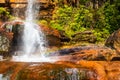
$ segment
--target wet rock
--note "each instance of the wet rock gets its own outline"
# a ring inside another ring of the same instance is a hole
[[[89,61],[81,60],[76,62],[64,61],[58,61],[54,63],[50,63],[34,62],[11,62],[7,61],[0,62],[0,74],[3,74],[4,77],[9,77],[9,80],[15,80],[13,79],[22,80],[50,80],[48,79],[55,80],[87,80],[119,80],[120,76],[120,62],[118,61],[111,62],[101,61]],[[1,77],[0,79],[2,80]]]
[[[19,45],[20,47],[20,43],[22,40],[21,41],[22,37],[21,35],[22,35],[23,28],[22,24],[24,24],[20,21],[15,21],[17,22],[7,22],[2,25],[0,29],[0,49],[1,47],[0,51],[3,52],[0,54],[6,53],[4,52],[9,53],[13,53],[14,50],[15,52],[18,48]],[[8,55],[9,56],[13,54],[5,54],[3,55]]]
[[[67,62],[59,61],[61,62],[49,63],[34,63],[36,62],[31,63],[27,62],[29,63],[20,62],[22,63],[16,62],[18,63],[14,62],[0,62],[1,63],[0,66],[1,64],[0,68],[3,70],[0,70],[1,75],[3,72],[5,76],[3,77],[9,76],[10,80],[14,80],[16,78],[18,80],[32,80],[30,79],[35,80],[50,80],[48,79],[55,80],[80,80],[78,79],[83,80],[96,80],[99,75],[97,75],[97,74],[94,70],[90,68],[86,68],[80,67],[81,66],[74,64],[76,63]]]
[[[118,30],[111,34],[107,40],[106,41],[105,46],[109,47],[116,50],[119,55],[120,53],[120,29],[118,29]]]
[[[113,58],[114,54],[112,50],[106,47],[94,46],[81,46],[72,48],[63,49],[50,53],[49,56],[56,56],[60,58],[61,59],[62,58],[64,60],[76,61],[81,60],[98,61],[104,61],[111,60]]]
[[[84,49],[84,47],[75,47],[73,48],[69,48],[63,49],[50,53],[49,57],[50,56],[58,56],[69,55],[80,50]],[[86,47],[86,49],[87,49],[87,48]]]
[[[107,80],[106,73],[104,69],[104,66],[96,62],[91,61],[87,61],[81,60],[83,61],[77,61],[77,64],[79,64],[79,66],[87,68],[92,69],[96,71],[97,75],[99,75],[99,79],[97,80]]]
[[[23,42],[22,39],[22,37],[24,25],[23,23],[18,21],[19,22],[15,22],[13,25],[12,29],[13,37],[11,43],[11,51],[13,52],[14,51],[18,51],[22,45],[21,43]]]

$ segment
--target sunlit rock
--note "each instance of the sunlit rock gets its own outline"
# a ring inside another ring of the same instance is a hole
[[[56,56],[60,58],[61,60],[66,61],[64,60],[69,61],[67,60],[74,61],[82,60],[95,61],[109,61],[115,56],[114,52],[110,49],[106,47],[98,46],[94,46],[96,45],[92,46],[82,46],[70,48],[63,49],[50,53],[49,56]]]

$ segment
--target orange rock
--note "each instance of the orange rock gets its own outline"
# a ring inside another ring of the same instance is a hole
[[[95,70],[98,75],[98,80],[107,80],[107,79],[104,66],[101,65],[93,61],[86,61],[83,60],[79,61],[75,64],[79,64],[80,67],[89,68],[93,70]]]
[[[49,27],[42,24],[40,24],[42,31],[43,31],[47,34],[45,35],[53,35],[59,38],[61,37],[59,31],[55,29]]]

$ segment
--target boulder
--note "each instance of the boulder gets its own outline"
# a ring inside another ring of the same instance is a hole
[[[105,43],[105,46],[109,47],[116,50],[117,53],[120,54],[120,29],[118,29],[118,30],[112,33],[108,38]]]
[[[61,36],[58,30],[52,28],[42,24],[40,24],[42,30],[46,36],[46,39],[48,43],[48,46],[61,46],[62,45],[61,40]]]

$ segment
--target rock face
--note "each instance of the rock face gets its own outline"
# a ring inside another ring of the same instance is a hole
[[[111,34],[107,40],[106,41],[105,46],[109,47],[116,50],[118,54],[119,53],[120,55],[120,29],[118,29],[118,30]]]
[[[24,23],[21,21],[15,21],[13,22],[7,22],[2,25],[0,29],[0,53],[3,54],[3,52],[15,53],[13,52],[16,51],[20,50],[21,46],[22,46],[21,41],[22,43],[22,36]],[[40,25],[43,32],[45,33],[47,42],[48,42],[48,46],[61,46],[60,35],[58,31],[47,26],[40,24],[42,25]]]
[[[23,23],[17,22],[13,23],[11,22],[7,22],[3,24],[0,28],[0,55],[7,56],[11,56],[11,52],[12,54],[14,50],[15,52],[18,48],[18,44],[20,47],[20,42],[22,38],[21,39],[21,35],[22,31],[21,33],[21,27],[19,26]],[[9,54],[6,54],[7,53]]]

